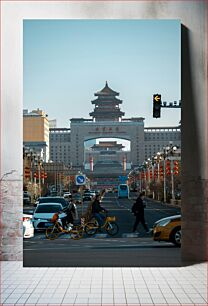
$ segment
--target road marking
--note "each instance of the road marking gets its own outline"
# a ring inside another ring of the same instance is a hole
[[[107,210],[110,211],[124,211],[125,210],[130,211],[130,209],[124,208],[111,208]]]
[[[139,233],[123,233],[122,236],[124,238],[134,238],[139,237]]]

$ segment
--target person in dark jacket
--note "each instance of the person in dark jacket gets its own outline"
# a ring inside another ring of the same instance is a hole
[[[70,201],[67,207],[63,209],[63,212],[67,215],[61,219],[62,221],[63,226],[66,230],[67,228],[67,224],[69,225],[73,225],[74,223],[74,218],[75,208],[72,202]]]
[[[144,192],[141,192],[135,202],[132,208],[132,211],[136,217],[136,219],[133,228],[133,232],[136,232],[137,227],[140,222],[143,226],[146,232],[148,233],[150,232],[145,222],[144,213],[144,208],[145,206],[143,201],[145,194]]]
[[[99,226],[101,227],[103,225],[105,217],[101,212],[107,212],[107,210],[103,207],[101,206],[100,201],[100,195],[96,195],[95,198],[95,199],[92,204],[92,214],[98,222]]]

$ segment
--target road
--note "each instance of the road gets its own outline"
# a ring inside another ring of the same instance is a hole
[[[108,211],[110,215],[115,215],[119,228],[119,232],[114,238],[110,237],[105,233],[98,234],[93,237],[89,237],[76,241],[72,240],[68,235],[63,235],[53,242],[46,239],[44,233],[37,233],[33,239],[24,240],[24,267],[38,266],[43,267],[97,267],[105,266],[103,267],[132,267],[181,266],[180,253],[180,248],[175,247],[172,243],[160,242],[153,241],[151,236],[146,234],[140,223],[138,227],[139,235],[132,235],[132,228],[135,218],[131,212],[131,208],[134,202],[134,198],[136,195],[132,193],[130,199],[117,199],[115,194],[111,193],[107,193],[103,199],[102,204]],[[147,224],[151,228],[155,221],[164,217],[180,213],[180,209],[176,207],[171,207],[151,200],[147,200],[147,205],[145,209],[145,215]]]

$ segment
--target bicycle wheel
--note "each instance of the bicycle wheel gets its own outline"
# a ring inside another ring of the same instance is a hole
[[[87,235],[91,236],[97,233],[98,229],[98,227],[95,223],[89,222],[85,225],[85,231],[87,234]]]
[[[46,234],[45,232],[46,236],[46,238],[52,240],[56,239],[59,235],[60,233],[60,232],[59,228],[55,225],[54,225],[50,227],[49,226],[46,230]]]
[[[116,223],[112,221],[113,222],[108,222],[105,227],[106,232],[110,235],[113,236],[117,234],[119,230],[119,228],[117,224],[118,223]]]
[[[75,226],[71,229],[70,234],[72,239],[74,240],[78,240],[82,238],[83,236],[83,230],[81,226]]]

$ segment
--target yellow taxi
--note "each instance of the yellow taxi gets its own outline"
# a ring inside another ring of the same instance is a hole
[[[158,241],[165,241],[174,243],[176,246],[180,247],[181,245],[181,215],[176,215],[168,217],[159,220],[154,223],[152,231],[153,236],[153,240]]]

